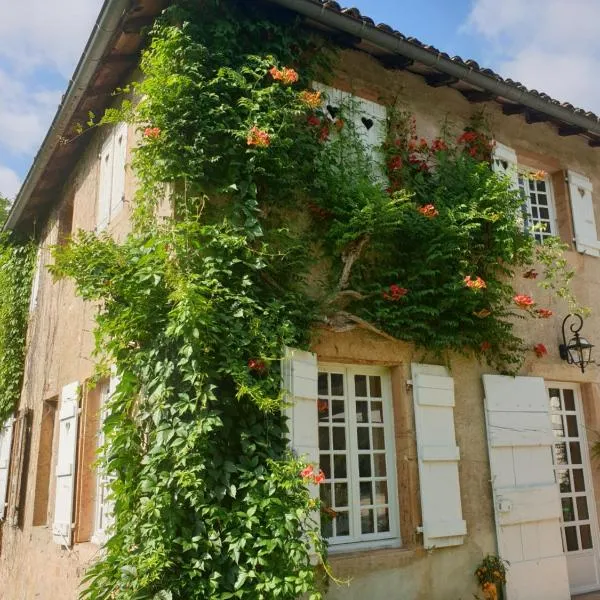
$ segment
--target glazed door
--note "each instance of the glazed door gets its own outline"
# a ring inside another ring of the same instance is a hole
[[[559,488],[561,504],[561,533],[563,547],[566,555],[570,589],[572,593],[582,593],[600,588],[600,576],[598,527],[590,469],[589,458],[579,387],[573,384],[547,383],[554,439],[553,452],[554,471]]]

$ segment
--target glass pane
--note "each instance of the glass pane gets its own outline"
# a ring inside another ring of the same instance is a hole
[[[568,411],[575,411],[575,403],[574,394],[573,390],[566,389],[563,390],[564,404],[564,409]]]
[[[319,450],[329,450],[330,448],[329,431],[329,427],[319,427]]]
[[[381,450],[385,449],[384,429],[380,427],[372,429],[373,443],[373,448],[377,450]]]
[[[330,455],[326,454],[320,454],[319,464],[320,468],[324,473],[326,479],[331,479],[331,468]]]
[[[571,492],[571,483],[569,473],[569,471],[557,471],[556,474],[557,483],[559,484],[559,488],[561,493],[566,493]]]
[[[336,396],[343,396],[344,392],[343,375],[341,374],[331,374],[331,395]]]
[[[547,196],[543,194],[542,194],[538,196],[538,204],[545,206],[547,206]]]
[[[587,498],[585,496],[581,496],[576,498],[577,510],[577,520],[583,521],[589,519],[589,514],[587,502]]]
[[[383,409],[382,402],[378,401],[373,401],[371,404],[371,423],[383,423]]]
[[[362,423],[368,423],[368,401],[356,401],[356,414],[357,422]]]
[[[540,206],[539,211],[540,218],[545,219],[549,219],[549,212],[548,208],[541,207]]]
[[[355,395],[358,397],[367,397],[367,381],[365,375],[355,375]]]
[[[329,538],[333,536],[333,523],[331,519],[325,516],[321,520],[321,533],[324,538]]]
[[[563,419],[560,414],[551,414],[552,427],[553,431],[555,437],[560,438],[564,437],[564,430]]]
[[[334,421],[343,422],[345,419],[345,408],[343,400],[332,400],[332,420]]]
[[[574,491],[578,492],[581,491],[585,491],[585,485],[583,471],[582,469],[573,469],[573,477]]]
[[[328,380],[328,373],[319,373],[318,378],[318,395],[329,395]]]
[[[326,506],[332,506],[332,499],[331,484],[324,483],[319,486],[320,499],[322,503]]]
[[[317,401],[318,407],[318,415],[321,422],[329,422],[329,401],[326,399],[320,399]]]
[[[591,549],[593,547],[592,540],[590,524],[589,526],[588,524],[580,526],[581,545],[583,550],[587,549]]]
[[[538,191],[543,192],[547,191],[546,190],[546,182],[543,180],[538,180],[537,183],[537,187]]]
[[[567,548],[567,551],[578,551],[578,543],[576,530],[576,526],[570,526],[564,528]]]
[[[345,427],[332,427],[333,437],[333,450],[345,450],[346,446],[345,437]]]
[[[373,456],[374,462],[374,475],[377,477],[386,477],[386,458],[385,454],[378,453]]]
[[[387,481],[379,481],[375,483],[375,504],[380,505],[388,503],[388,498]]]
[[[361,532],[364,534],[374,533],[374,519],[373,510],[367,510],[363,509],[361,512]]]
[[[336,536],[345,536],[349,535],[349,521],[348,512],[344,511],[345,512],[339,512],[335,520],[336,532]]]
[[[576,415],[566,415],[567,427],[567,432],[569,437],[578,437],[578,433],[577,420]]]
[[[554,446],[555,454],[555,464],[564,465],[568,464],[566,448],[566,443],[559,443]]]
[[[335,502],[334,506],[342,508],[348,506],[348,485],[345,483],[336,483],[334,487],[335,498]]]
[[[559,390],[554,388],[550,388],[549,390],[550,402],[551,408],[554,410],[560,410],[561,406],[560,398],[560,394]]]
[[[367,477],[371,477],[371,456],[368,454],[362,454],[358,456],[359,468],[359,477],[363,478]]]
[[[358,448],[362,450],[370,449],[369,428],[367,427],[358,427],[357,430]]]
[[[360,505],[373,505],[372,484],[369,480],[366,482],[360,482]]]
[[[576,465],[582,464],[581,448],[579,442],[570,442],[569,445],[570,446],[571,464]]]
[[[376,510],[377,514],[377,528],[378,532],[387,532],[390,530],[389,521],[389,508],[379,508]]]
[[[538,210],[534,205],[531,209],[531,214],[534,219],[537,219],[538,217]],[[532,200],[535,201],[535,196],[532,195]]]
[[[567,522],[575,520],[573,500],[572,498],[561,498],[562,505],[562,509],[563,521]]]
[[[370,396],[373,398],[382,398],[381,383],[381,376],[369,376],[369,382]]]
[[[334,479],[345,479],[347,476],[346,455],[334,455]]]

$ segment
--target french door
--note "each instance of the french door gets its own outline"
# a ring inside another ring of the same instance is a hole
[[[580,593],[600,588],[600,573],[598,524],[589,461],[589,456],[579,388],[576,384],[547,382],[552,428],[554,437],[553,458],[555,477],[559,487],[561,506],[561,532],[563,548],[566,555],[570,589],[572,593]]]

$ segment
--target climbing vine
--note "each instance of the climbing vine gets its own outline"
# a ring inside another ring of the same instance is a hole
[[[178,2],[157,21],[141,63],[143,77],[134,87],[138,101],[107,112],[101,123],[131,122],[142,136],[131,162],[139,183],[133,212],[134,230],[121,244],[104,235],[80,232],[71,243],[55,249],[54,276],[74,278],[81,297],[100,304],[95,334],[100,373],[115,365],[120,382],[107,407],[105,470],[113,475],[114,524],[102,558],[87,572],[85,599],[295,599],[305,594],[312,600],[323,597],[311,555],[326,563],[326,545],[312,516],[319,507],[327,519],[336,513],[311,498],[305,483],[318,484],[324,476],[287,451],[279,361],[284,346],[309,347],[312,327],[319,323],[335,328],[357,323],[441,353],[449,350],[475,354],[504,370],[514,370],[524,355],[522,341],[512,333],[512,318],[527,315],[543,318],[533,300],[512,287],[510,278],[537,258],[534,243],[518,226],[521,197],[489,168],[489,140],[470,128],[457,140],[419,141],[410,127],[392,119],[384,149],[369,147],[354,118],[357,109],[351,101],[332,107],[311,82],[326,79],[336,55],[322,40],[308,36],[287,12],[265,14],[250,3],[212,1],[198,8],[195,2]],[[157,220],[157,208],[168,201],[173,218]]]

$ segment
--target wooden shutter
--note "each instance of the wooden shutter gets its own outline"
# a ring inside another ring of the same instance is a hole
[[[462,512],[458,466],[460,455],[455,439],[454,416],[454,382],[444,367],[419,364],[412,364],[413,390],[422,511],[424,546],[430,548],[459,545],[463,543],[466,532],[466,523],[463,519]]]
[[[281,367],[282,371],[282,383],[285,395],[289,434],[290,445],[295,455],[305,461],[317,465],[319,460],[318,421],[317,393],[318,387],[318,371],[316,354],[291,348],[285,348],[285,352]],[[318,486],[310,483],[309,487],[312,497],[319,498]],[[316,511],[312,517],[320,523],[320,515]]]
[[[543,379],[536,377],[513,377],[494,375],[483,375],[488,443],[499,555],[510,563],[507,587],[508,600],[570,600],[566,557],[562,547],[560,527],[561,509],[558,486],[555,481],[552,458],[553,435],[549,411],[549,403]]]
[[[110,204],[110,218],[112,219],[123,206],[125,191],[125,184],[127,145],[127,123],[120,123],[117,127],[114,133],[112,180],[112,186]]]
[[[495,172],[509,177],[514,188],[515,189],[519,189],[518,173],[517,156],[515,150],[507,146],[496,141],[493,152],[492,161],[492,167]]]
[[[571,204],[575,237],[576,251],[598,257],[600,254],[600,245],[596,228],[593,202],[592,197],[593,186],[589,178],[569,170],[567,174]]]
[[[111,203],[113,179],[114,142],[115,138],[114,133],[111,133],[103,145],[99,157],[100,162],[99,175],[99,184],[96,225],[96,229],[100,231],[106,228],[110,220]]]
[[[12,443],[13,424],[14,420],[12,417],[0,428],[0,520],[5,519],[9,471]]]
[[[59,414],[59,427],[58,456],[56,468],[56,488],[53,533],[54,542],[61,545],[70,546],[72,542],[72,525],[75,483],[78,414],[79,408],[79,391],[80,387],[78,381],[64,386],[61,395]]]

